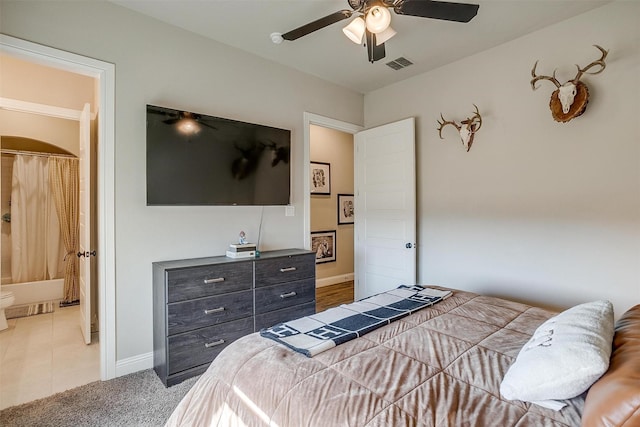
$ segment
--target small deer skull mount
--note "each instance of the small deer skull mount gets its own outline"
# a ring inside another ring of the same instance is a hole
[[[536,75],[537,60],[530,74],[534,77],[531,81],[531,86],[534,91],[538,88],[534,84],[539,80],[549,80],[558,88],[552,94],[549,105],[554,119],[559,122],[566,122],[584,113],[588,102],[589,94],[588,87],[580,79],[584,73],[591,74],[599,74],[605,69],[606,65],[604,61],[609,52],[598,45],[594,45],[602,54],[601,58],[589,64],[583,68],[576,64],[578,70],[576,76],[562,85],[556,78],[554,69],[553,76]],[[600,66],[598,70],[591,72],[587,71],[596,66]]]
[[[468,152],[472,146],[475,134],[480,128],[482,124],[482,119],[477,107],[474,103],[475,111],[473,116],[467,118],[459,123],[460,125],[453,121],[449,121],[445,120],[441,112],[441,120],[437,121],[439,125],[438,130],[440,138],[443,139],[441,134],[443,127],[449,124],[455,127],[457,130],[464,146]]]

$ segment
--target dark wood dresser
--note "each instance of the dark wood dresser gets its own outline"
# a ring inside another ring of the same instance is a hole
[[[165,385],[170,386],[203,372],[222,349],[240,337],[278,323],[315,313],[315,253],[297,248],[263,252],[259,258],[233,259],[224,256],[159,262],[153,263],[153,279],[154,369]]]

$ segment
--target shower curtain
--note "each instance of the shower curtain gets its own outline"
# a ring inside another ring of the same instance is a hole
[[[62,265],[63,251],[60,233],[60,228],[49,184],[48,158],[39,156],[16,155],[14,159],[13,168],[11,202],[11,251],[11,268],[13,283],[17,283],[52,279],[62,277]]]
[[[78,251],[79,229],[79,180],[78,159],[69,158],[49,157],[49,175],[57,213],[60,221],[60,229],[66,252],[65,258],[64,293],[64,301],[68,303],[78,301],[80,297],[79,282],[79,259],[76,255]]]
[[[79,300],[78,259],[76,255],[78,248],[78,198],[79,190],[78,159],[72,158],[31,156],[19,154],[15,156],[13,171],[11,204],[12,262],[12,279],[14,283],[52,279],[64,276],[64,302],[73,302]]]

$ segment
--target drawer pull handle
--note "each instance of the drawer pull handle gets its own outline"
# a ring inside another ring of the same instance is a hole
[[[226,309],[223,307],[217,307],[219,308],[210,309],[206,309],[204,310],[204,314],[210,314],[224,311]]]
[[[291,292],[283,294],[280,295],[280,298],[284,298],[283,299],[295,296],[298,294],[294,291]]]
[[[225,343],[225,340],[223,339],[218,340],[213,342],[207,343],[204,344],[205,348],[209,348],[220,345]]]
[[[289,267],[285,268],[281,268],[280,271],[281,272],[288,272],[295,271],[298,269],[295,267]]]
[[[204,283],[207,284],[223,282],[225,280],[224,277],[220,277],[218,278],[208,279],[204,279]]]

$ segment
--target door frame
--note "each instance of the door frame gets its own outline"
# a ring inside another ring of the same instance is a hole
[[[304,112],[303,116],[304,126],[303,177],[303,206],[304,216],[303,221],[304,249],[311,249],[311,231],[310,190],[311,190],[309,177],[310,173],[310,126],[315,125],[344,132],[353,135],[363,130],[364,127],[350,123],[334,119],[308,112]]]
[[[0,33],[0,52],[31,62],[75,73],[92,77],[98,80],[98,105],[97,180],[96,213],[98,224],[97,248],[98,282],[99,336],[100,348],[100,368],[101,380],[113,379],[116,375],[115,266],[115,186],[115,65],[105,62],[12,37]]]

